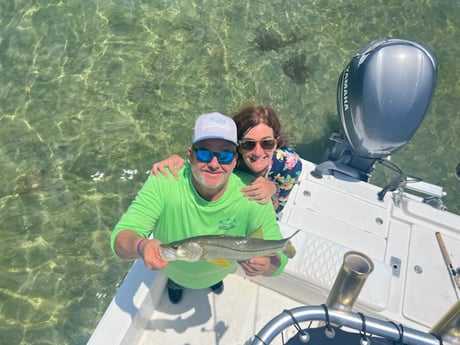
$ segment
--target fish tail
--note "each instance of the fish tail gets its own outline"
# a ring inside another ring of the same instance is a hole
[[[296,253],[296,249],[295,248],[290,241],[287,241],[284,249],[283,250],[283,251],[289,259],[294,257]]]
[[[296,231],[290,236],[286,239],[288,240],[285,245],[283,249],[283,251],[289,259],[294,257],[296,253],[296,249],[295,248],[289,240],[290,239],[295,236],[299,231],[300,233],[300,229],[299,229]]]

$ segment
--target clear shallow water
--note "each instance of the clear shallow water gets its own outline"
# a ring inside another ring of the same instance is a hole
[[[184,153],[190,139],[194,120],[200,113],[216,110],[229,114],[247,103],[265,103],[275,107],[298,152],[308,159],[318,162],[327,145],[330,133],[338,128],[335,99],[337,78],[354,53],[368,42],[379,37],[402,37],[421,41],[436,53],[440,67],[437,89],[428,114],[412,141],[392,158],[406,172],[444,186],[448,194],[445,201],[450,210],[459,212],[458,196],[460,183],[454,176],[455,167],[460,160],[459,73],[460,5],[455,1],[251,1],[152,1],[130,0],[4,1],[0,3],[0,168],[3,177],[0,181],[0,340],[6,344],[85,344],[131,264],[112,257],[108,243],[111,230],[145,179],[151,163],[175,152]],[[385,184],[386,173],[377,169],[375,180]]]

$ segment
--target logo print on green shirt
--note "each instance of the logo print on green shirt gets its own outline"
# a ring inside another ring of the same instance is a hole
[[[231,229],[235,228],[236,220],[233,218],[229,218],[219,221],[218,226],[219,230],[222,230],[227,231]]]

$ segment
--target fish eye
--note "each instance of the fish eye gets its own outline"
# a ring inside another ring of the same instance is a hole
[[[175,244],[171,246],[173,247],[172,248],[175,250],[179,249],[179,245]]]

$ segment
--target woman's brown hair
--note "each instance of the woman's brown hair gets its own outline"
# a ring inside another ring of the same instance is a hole
[[[288,146],[288,139],[281,132],[281,127],[279,119],[275,111],[271,108],[267,106],[249,106],[242,109],[233,116],[233,120],[235,121],[237,128],[237,134],[238,140],[241,140],[250,129],[262,123],[272,128],[273,130],[274,136],[277,140],[277,147],[284,147]]]

